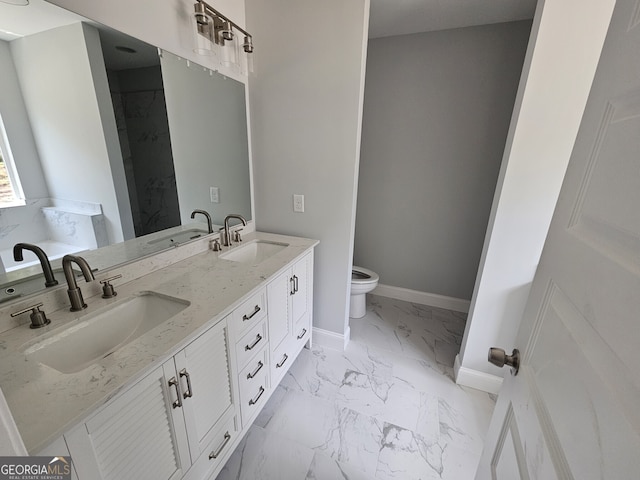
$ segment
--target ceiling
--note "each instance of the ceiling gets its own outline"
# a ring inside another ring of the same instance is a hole
[[[29,5],[25,6],[19,6],[6,3],[0,1],[0,39],[10,41],[18,38],[80,21],[81,17],[48,3],[43,0],[30,0]]]
[[[29,0],[28,6],[19,6],[5,3],[0,0],[0,40],[11,41],[21,37],[80,22],[90,23],[99,29],[105,63],[108,68],[114,70],[120,70],[150,66],[159,64],[157,48],[116,31],[90,21],[85,18],[42,0]]]
[[[369,38],[374,38],[464,27],[529,19],[533,19],[537,0],[371,0]]]

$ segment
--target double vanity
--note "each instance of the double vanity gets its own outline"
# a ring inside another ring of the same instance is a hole
[[[245,234],[243,240],[213,252],[210,235],[97,275],[96,282],[79,281],[88,308],[71,313],[64,287],[1,309],[3,331],[0,335],[0,385],[29,454],[72,455],[77,479],[196,479],[215,478],[302,348],[311,343],[313,291],[313,250],[317,240],[254,232]],[[9,315],[30,303],[40,303],[51,323],[40,329],[29,329],[29,312],[19,316],[19,324],[6,328]],[[117,274],[123,276],[110,281],[117,295],[103,299],[100,281]]]

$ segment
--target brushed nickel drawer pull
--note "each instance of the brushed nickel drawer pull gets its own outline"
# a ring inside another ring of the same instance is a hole
[[[305,336],[307,332],[306,328],[303,328],[302,332],[297,336],[298,341],[299,340],[303,338]]]
[[[262,337],[259,333],[258,335],[257,333],[256,338],[252,344],[250,345],[245,345],[245,351],[249,351],[253,349],[262,339]]]
[[[186,377],[187,383],[187,390],[183,393],[183,397],[184,399],[192,397],[193,394],[190,380],[190,376],[185,367],[179,373],[180,378],[181,377]]]
[[[280,368],[285,364],[288,359],[288,355],[285,353],[283,358],[280,363],[276,364],[276,368]]]
[[[290,291],[290,295],[294,295],[295,293],[295,281],[293,277],[290,277],[289,282],[290,280],[291,287]]]
[[[257,368],[251,373],[247,374],[247,378],[248,380],[254,378],[263,367],[264,365],[262,361],[259,361],[258,364]]]
[[[294,280],[294,293],[297,293],[299,290],[299,285],[298,281],[299,279],[297,275],[295,275],[293,276]]]
[[[264,392],[266,390],[261,385],[260,390],[256,397],[248,402],[250,406],[254,405],[257,403]]]
[[[169,387],[174,386],[176,391],[177,396],[177,400],[173,401],[172,406],[174,409],[180,407],[182,407],[182,403],[181,394],[178,382],[175,376],[170,379],[169,379],[168,383]]]
[[[228,431],[224,434],[224,440],[220,447],[215,451],[211,452],[209,455],[209,459],[215,459],[220,455],[222,451],[231,439],[231,436]]]
[[[260,309],[259,305],[255,305],[255,308],[253,312],[249,315],[243,315],[243,321],[245,321],[249,320],[257,314],[257,313],[261,311],[261,307]]]

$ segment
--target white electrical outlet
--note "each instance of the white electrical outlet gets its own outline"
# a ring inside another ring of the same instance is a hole
[[[304,195],[298,194],[294,194],[293,197],[293,208],[294,212],[303,213],[304,211]]]
[[[219,188],[217,187],[210,187],[210,198],[212,203],[219,203]]]

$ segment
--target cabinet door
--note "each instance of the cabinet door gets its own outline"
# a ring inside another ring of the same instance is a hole
[[[180,389],[182,393],[185,419],[191,457],[194,463],[215,433],[215,426],[220,421],[226,420],[229,415],[233,416],[233,406],[227,342],[227,323],[225,319],[210,329],[191,343],[181,352],[175,356],[177,374],[180,381]]]
[[[312,285],[312,278],[310,278],[312,274],[312,254],[309,254],[292,266],[293,292],[291,296],[292,308],[292,317],[294,325],[308,316],[311,310],[310,299],[310,288]]]
[[[267,300],[268,310],[269,340],[272,351],[286,339],[290,336],[291,326],[289,312],[289,297],[293,295],[294,289],[293,280],[289,270],[279,276],[267,285]]]
[[[64,437],[60,437],[39,452],[38,451],[37,456],[70,456],[70,454],[66,443]],[[71,480],[78,480],[78,477],[75,468],[74,462],[72,460],[71,473]]]
[[[65,437],[80,479],[131,480],[150,478],[161,480],[181,478],[191,465],[186,439],[186,433],[181,409],[177,402],[177,389],[168,382],[176,376],[172,358],[162,366],[157,368],[142,380],[109,402],[107,406],[92,417],[84,424],[70,431]]]

